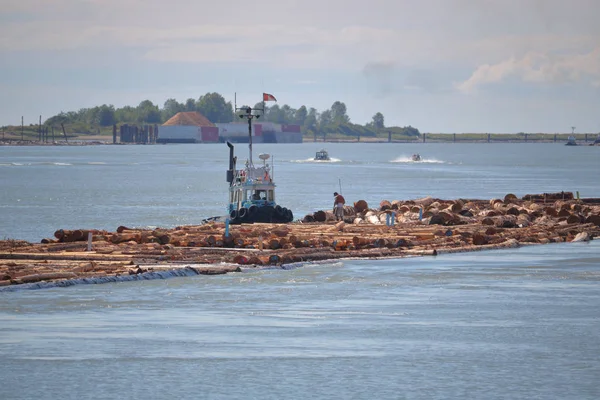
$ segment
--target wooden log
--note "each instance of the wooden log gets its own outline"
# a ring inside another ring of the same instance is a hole
[[[514,216],[521,214],[521,210],[517,207],[513,206],[506,208],[506,214],[512,215],[516,215]]]
[[[134,242],[139,243],[141,237],[140,235],[135,233],[133,234],[117,234],[119,233],[112,235],[111,240],[112,244],[118,244],[131,241],[136,241]]]
[[[462,209],[462,203],[460,202],[454,202],[447,206],[444,210],[446,212],[453,213],[457,213],[461,211]]]
[[[475,233],[474,235],[473,233],[472,241],[473,245],[479,246],[487,244],[489,241],[487,236],[483,234],[479,233]]]
[[[49,280],[68,279],[76,278],[78,276],[72,272],[55,272],[53,273],[45,273],[35,274],[23,276],[19,278],[22,283],[32,283],[36,282]]]
[[[199,267],[197,266],[193,267],[189,267],[197,273],[201,275],[216,275],[229,273],[234,272],[241,272],[240,266],[228,266],[224,265],[222,266],[203,266]]]
[[[122,233],[127,230],[132,231],[130,230],[135,230],[124,226],[119,226],[116,231],[118,233]]]
[[[393,200],[391,203],[391,209],[395,210],[399,210],[402,205],[402,201],[398,200]]]
[[[573,203],[571,204],[570,205],[570,209],[571,211],[581,213],[583,209],[582,205],[581,204]]]
[[[434,199],[430,196],[428,196],[426,197],[414,200],[414,204],[426,207],[430,205],[434,202]]]
[[[310,223],[315,222],[315,219],[313,214],[307,214],[309,215],[305,215],[303,219],[301,221],[304,223]]]
[[[382,200],[380,203],[379,210],[382,211],[388,210],[391,209],[391,205],[390,201],[386,200]]]
[[[592,214],[587,217],[586,216],[585,223],[590,224],[590,223],[594,224],[599,227],[600,227],[600,215],[596,215]]]
[[[215,246],[217,242],[217,238],[213,235],[209,235],[206,239],[206,243],[207,242],[209,246]]]
[[[399,212],[404,214],[405,213],[410,212],[411,209],[412,208],[407,205],[403,205],[398,208]]]
[[[358,200],[358,201],[354,203],[354,209],[356,213],[361,213],[366,210],[368,209],[368,203],[364,200]]]
[[[494,199],[490,199],[489,204],[492,208],[495,208],[496,204],[500,203],[500,204],[504,205],[502,200],[495,198]]]
[[[423,213],[423,217],[425,218],[429,218],[439,213],[441,211],[437,208],[432,206],[429,206]]]
[[[562,208],[558,211],[557,216],[560,217],[567,217],[571,215],[571,212],[567,209]]]
[[[504,204],[513,204],[517,202],[518,201],[518,197],[515,195],[511,193],[507,194],[506,194],[504,198]]]
[[[539,204],[537,203],[529,202],[525,204],[524,203],[524,208],[528,210],[530,212],[543,211],[543,207]]]
[[[584,241],[586,242],[590,240],[590,235],[586,232],[580,232],[570,241],[575,242],[579,242]]]
[[[317,211],[313,214],[313,216],[314,220],[317,222],[325,222],[327,219],[327,215],[325,211],[321,210]]]
[[[479,251],[484,250],[490,250],[508,248],[515,248],[520,246],[519,242],[514,239],[510,239],[501,243],[495,244],[490,244],[475,246],[469,246],[457,248],[436,248],[437,254],[451,253],[462,252]]]

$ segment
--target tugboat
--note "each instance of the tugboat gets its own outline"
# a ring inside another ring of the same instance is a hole
[[[571,146],[577,146],[576,140],[574,136],[569,136],[566,144],[564,145]]]
[[[575,139],[574,132],[576,128],[575,126],[571,127],[572,131],[572,135],[569,136],[566,144],[564,145],[571,146],[577,146],[576,137]]]
[[[243,169],[237,169],[236,165],[237,159],[234,155],[234,147],[228,140],[227,145],[230,149],[229,162],[229,168],[227,172],[227,182],[229,182],[229,197],[228,214],[230,224],[253,223],[257,222],[274,223],[287,223],[293,221],[293,212],[289,209],[278,205],[275,200],[275,184],[273,180],[273,169],[267,164],[270,154],[260,154],[259,158],[263,161],[263,166],[254,166],[252,159],[252,118],[260,118],[261,109],[253,109],[249,107],[239,109],[235,108],[240,118],[248,118],[249,140],[249,157]]]
[[[319,150],[321,151],[317,151],[314,160],[317,161],[330,161],[330,158],[327,151],[324,149]]]

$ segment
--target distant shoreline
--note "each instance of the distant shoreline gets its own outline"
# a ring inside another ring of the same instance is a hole
[[[302,143],[402,143],[407,144],[440,143],[454,144],[459,143],[535,143],[555,143],[564,145],[567,141],[566,135],[560,135],[544,134],[542,138],[540,134],[533,137],[518,137],[514,134],[492,134],[488,139],[487,134],[456,134],[456,136],[449,134],[426,134],[424,140],[422,137],[413,140],[403,139],[394,139],[390,140],[381,137],[341,138],[337,137],[323,140],[322,136],[316,140],[308,137],[304,137]],[[23,140],[19,137],[0,138],[0,146],[77,146],[100,145],[139,145],[148,143],[113,143],[112,136],[98,135],[92,135],[88,136],[79,136],[73,137],[68,140],[56,140],[47,142],[36,140]],[[580,138],[576,136],[578,146],[600,146],[600,139],[595,137]],[[196,143],[199,144],[216,144],[214,143]],[[461,135],[468,135],[468,137],[461,137]],[[440,137],[442,135],[448,137]],[[507,137],[500,137],[503,135]]]

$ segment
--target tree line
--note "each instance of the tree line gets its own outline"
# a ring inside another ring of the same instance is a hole
[[[83,108],[78,111],[62,112],[47,119],[43,125],[52,126],[68,125],[79,132],[91,132],[117,124],[162,124],[179,112],[198,111],[213,123],[222,123],[233,122],[236,118],[233,105],[229,102],[219,93],[213,92],[201,96],[197,99],[190,98],[181,103],[172,98],[165,101],[161,108],[149,100],[142,101],[137,107],[127,106],[116,108],[112,105],[103,105],[90,108]],[[302,132],[306,135],[318,135],[324,137],[329,134],[341,134],[347,136],[375,136],[388,132],[410,136],[419,136],[420,132],[412,126],[398,127],[386,127],[383,113],[379,112],[372,116],[372,121],[364,125],[352,123],[347,111],[345,103],[336,100],[329,109],[319,111],[313,107],[309,108],[303,105],[296,109],[286,104],[281,106],[277,104],[269,106],[265,104],[264,114],[261,120],[281,124],[296,124],[302,126]],[[255,103],[254,108],[263,108],[263,102]]]

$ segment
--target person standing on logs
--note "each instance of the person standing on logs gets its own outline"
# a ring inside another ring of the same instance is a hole
[[[337,221],[342,220],[343,220],[344,214],[343,208],[345,203],[345,201],[344,197],[336,192],[334,192],[334,204],[333,211]]]

